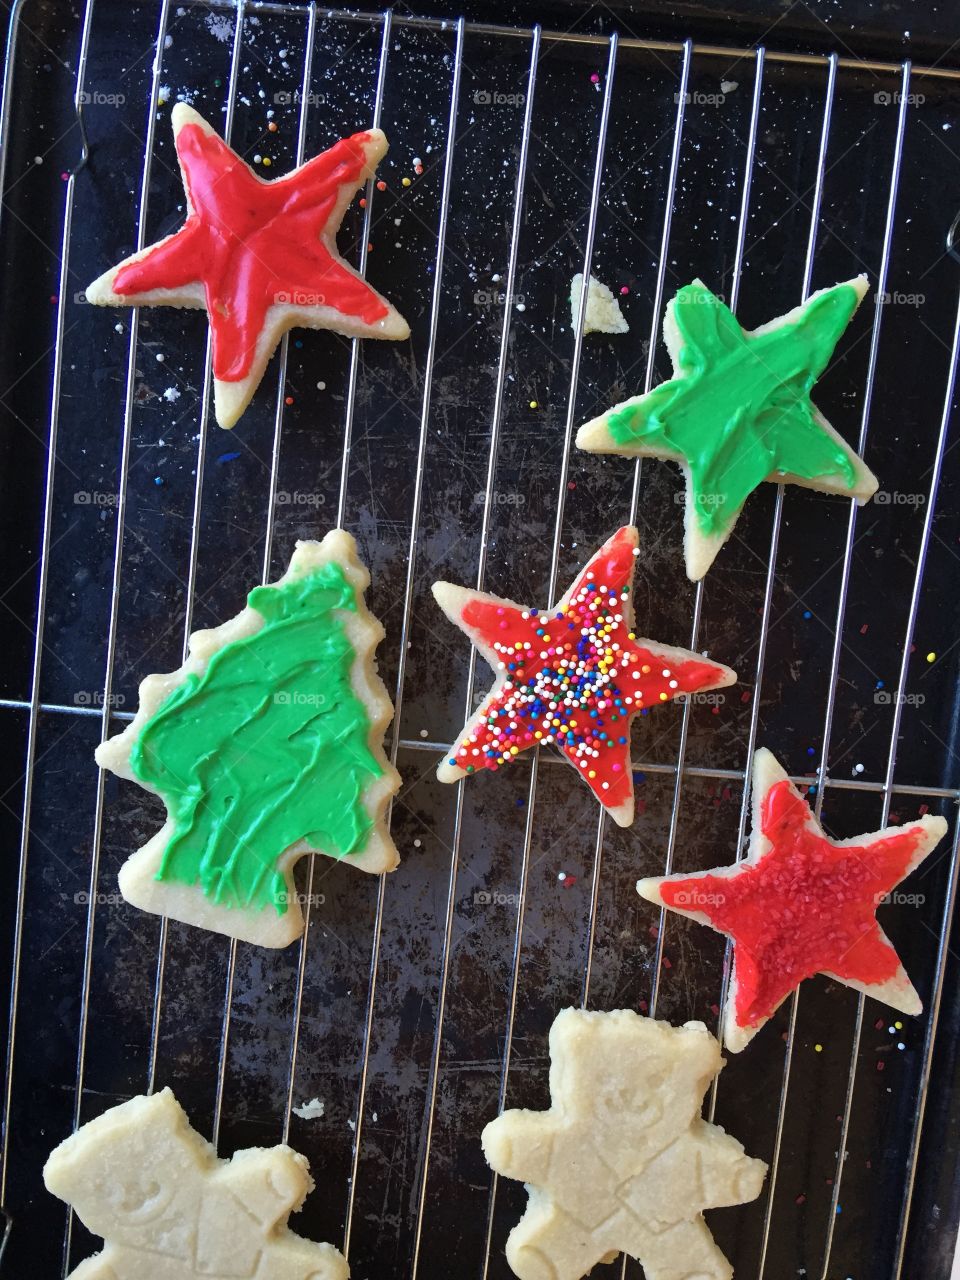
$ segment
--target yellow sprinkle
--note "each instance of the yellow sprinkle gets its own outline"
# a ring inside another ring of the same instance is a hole
[[[819,1053],[822,1052],[823,1047],[822,1044],[816,1043],[814,1047],[815,1052]]]
[[[589,770],[588,773],[588,778],[593,779],[597,776],[595,770]]]
[[[644,664],[640,667],[643,674],[649,674],[651,670],[650,664]]]
[[[542,733],[540,730],[536,730],[534,734],[534,738],[538,740],[542,738]]]
[[[272,161],[269,156],[264,156],[262,162],[263,166],[267,167],[271,167]]]
[[[936,653],[931,651],[926,656],[926,661],[929,663],[933,663],[936,659]]]
[[[538,409],[538,402],[535,400],[530,400],[529,405],[530,409]]]
[[[894,1024],[895,1029],[900,1030],[904,1027],[902,1021],[896,1021]]]
[[[659,696],[660,700],[664,702],[668,700],[668,696],[666,692],[661,692]]]
[[[411,179],[408,177],[404,177],[402,180],[402,184],[405,188],[411,186]]]

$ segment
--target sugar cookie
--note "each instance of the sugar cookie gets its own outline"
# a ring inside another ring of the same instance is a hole
[[[943,817],[924,816],[915,822],[836,842],[826,837],[818,821],[770,750],[759,749],[753,761],[752,828],[748,856],[739,863],[689,875],[647,878],[637,882],[638,893],[653,903],[680,912],[729,936],[734,941],[734,962],[723,1020],[724,1045],[734,1053],[742,1049],[802,980],[821,973],[908,1014],[918,1014],[923,1007],[894,949],[874,917],[878,905],[934,848],[948,829]]]
[[[187,202],[187,220],[179,231],[137,252],[100,276],[86,291],[87,301],[98,305],[204,308],[211,327],[216,419],[223,428],[233,427],[251,400],[282,333],[294,327],[330,329],[349,336],[400,339],[410,336],[407,321],[338,254],[336,236],[353,195],[373,174],[389,145],[382,131],[374,129],[352,135],[278,179],[266,181],[252,170],[193,108],[178,102],[171,111],[174,136]]]
[[[635,814],[630,742],[631,722],[637,714],[687,693],[717,689],[735,682],[735,672],[698,654],[635,637],[632,589],[639,533],[627,526],[612,536],[581,572],[557,605],[541,612],[478,591],[442,582],[433,585],[434,597],[449,619],[464,631],[497,674],[495,683],[437,771],[440,781],[452,782],[479,769],[495,770],[537,744],[555,743],[619,826],[630,825]]]
[[[362,599],[370,578],[348,533],[337,529],[320,541],[299,542],[287,571],[277,583],[250,591],[247,608],[224,625],[191,635],[188,660],[173,674],[148,676],[141,685],[139,712],[122,734],[97,748],[97,763],[161,796],[169,812],[165,826],[122,867],[118,881],[124,898],[142,909],[265,946],[285,946],[303,931],[303,919],[292,875],[293,864],[307,852],[321,852],[368,872],[392,871],[399,859],[385,823],[386,806],[401,782],[383,752],[382,739],[393,709],[377,670],[373,652],[385,633]]]
[[[506,1241],[507,1261],[520,1280],[580,1280],[599,1262],[610,1262],[622,1251],[641,1262],[647,1280],[730,1280],[732,1269],[715,1243],[701,1213],[706,1209],[749,1202],[760,1193],[767,1165],[746,1155],[740,1143],[700,1116],[703,1095],[723,1065],[719,1044],[702,1023],[690,1022],[678,1029],[627,1010],[605,1013],[566,1009],[555,1019],[549,1036],[551,1109],[545,1112],[509,1110],[487,1125],[481,1138],[488,1163],[502,1176],[526,1182],[529,1199],[527,1210]]]
[[[349,1268],[341,1253],[330,1244],[310,1242],[288,1230],[288,1215],[299,1210],[314,1186],[307,1160],[287,1146],[241,1150],[230,1160],[218,1160],[213,1147],[195,1132],[169,1088],[159,1093],[131,1099],[86,1124],[53,1151],[43,1170],[46,1189],[74,1208],[86,1228],[106,1241],[103,1251],[80,1264],[70,1280],[184,1280],[188,1277],[268,1277],[272,1280],[348,1280]]]
[[[809,395],[868,287],[865,276],[820,291],[788,313],[750,332],[743,330],[727,306],[698,280],[680,289],[665,311],[664,337],[674,368],[674,376],[648,393],[628,399],[579,428],[577,446],[589,452],[669,459],[680,464],[686,484],[685,555],[689,579],[701,579],[730,535],[747,497],[764,480],[789,483],[867,501],[877,489],[878,480],[814,406]]]

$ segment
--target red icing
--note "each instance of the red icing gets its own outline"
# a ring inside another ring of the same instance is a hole
[[[632,640],[626,620],[635,561],[632,530],[620,529],[580,573],[563,609],[535,612],[473,598],[462,610],[461,619],[472,635],[494,648],[509,673],[504,687],[484,704],[481,718],[451,757],[451,762],[467,769],[496,769],[514,755],[541,742],[555,741],[605,807],[617,807],[628,799],[633,789],[630,768],[630,720],[643,709],[685,693],[716,686],[724,674],[716,665],[694,659],[676,660],[658,657]]]
[[[663,900],[669,906],[698,911],[736,942],[736,1023],[745,1028],[769,1018],[783,999],[803,980],[819,972],[866,984],[881,984],[896,975],[900,962],[892,946],[884,939],[874,916],[879,901],[907,874],[911,859],[923,838],[923,827],[913,826],[866,845],[834,846],[821,832],[807,805],[788,781],[782,780],[770,788],[761,805],[761,830],[773,847],[756,864],[742,864],[730,877],[713,874],[669,878],[659,884]]]
[[[370,325],[389,314],[382,300],[365,282],[338,263],[320,236],[338,230],[329,226],[342,186],[357,187],[365,168],[366,132],[344,139],[291,174],[271,182],[261,181],[221,138],[192,123],[181,127],[175,142],[192,211],[180,231],[116,273],[113,291],[126,296],[202,282],[213,336],[213,370],[219,381],[239,381],[248,374],[269,307],[283,298],[302,305],[326,305]]]

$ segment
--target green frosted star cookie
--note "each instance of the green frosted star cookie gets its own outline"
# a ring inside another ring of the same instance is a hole
[[[674,366],[674,377],[645,394],[625,401],[579,428],[576,445],[586,451],[677,461],[684,472],[686,483],[685,550],[687,573],[692,581],[702,578],[732,531],[746,499],[762,481],[786,482],[867,501],[877,489],[877,479],[814,406],[810,394],[868,287],[864,275],[816,293],[792,311],[750,332],[743,330],[726,305],[698,280],[680,289],[667,308],[663,335]]]

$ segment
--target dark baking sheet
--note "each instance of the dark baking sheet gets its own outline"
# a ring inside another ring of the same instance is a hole
[[[160,822],[160,808],[131,786],[107,779],[99,851],[95,765],[110,627],[130,314],[86,307],[82,286],[134,246],[159,5],[96,0],[84,83],[90,158],[75,179],[60,341],[61,379],[50,524],[30,828],[22,899],[17,883],[67,173],[81,157],[72,100],[83,10],[27,0],[19,22],[0,241],[4,572],[3,769],[5,984],[19,906],[22,928],[5,1208],[13,1220],[3,1275],[59,1275],[66,1215],[39,1180],[46,1153],[71,1129],[82,1040],[82,1120],[148,1086],[161,923],[115,899],[115,871]],[[467,30],[429,415],[398,761],[405,782],[392,819],[404,865],[387,883],[351,1220],[350,1259],[355,1277],[410,1276],[415,1251],[421,1276],[483,1273],[490,1181],[477,1138],[497,1106],[507,1032],[513,1029],[506,1105],[546,1105],[546,1032],[558,1008],[580,1001],[588,958],[597,819],[592,797],[544,755],[532,818],[528,813],[529,764],[469,784],[455,846],[456,790],[434,782],[435,743],[449,742],[462,721],[470,653],[429,597],[433,579],[476,580],[503,315],[496,275],[506,276],[531,39]],[[918,1100],[927,1104],[902,1275],[937,1280],[949,1274],[957,1225],[956,959],[951,952],[926,1092],[923,1018],[896,1032],[880,1005],[865,1005],[838,1215],[831,1205],[857,1005],[853,992],[815,979],[801,992],[764,1274],[777,1280],[823,1272],[828,1225],[834,1217],[828,1280],[891,1277]],[[960,96],[954,79],[918,77],[907,121],[866,455],[892,499],[860,513],[850,567],[828,768],[838,781],[884,782],[894,708],[876,694],[896,685],[952,355],[959,279],[942,241],[960,201]],[[278,385],[275,362],[236,432],[200,431],[205,322],[201,313],[143,312],[136,355],[112,693],[117,711],[132,711],[141,675],[179,665],[195,545],[194,628],[230,617],[262,572]],[[785,498],[770,610],[762,621],[776,489],[755,495],[705,585],[699,643],[742,674],[721,709],[692,708],[676,836],[676,868],[694,868],[734,857],[753,698],[759,700],[758,736],[799,776],[813,772],[821,749],[849,505],[792,488]],[[540,603],[550,580],[573,345],[566,293],[583,256],[608,49],[544,38],[537,76],[502,415],[488,520],[487,589]],[[369,276],[411,319],[410,344],[365,344],[360,351],[344,517],[374,575],[369,602],[388,628],[380,669],[393,690],[400,646],[456,28],[395,23],[390,40],[381,118],[392,144],[376,199]],[[172,1086],[200,1131],[211,1134],[219,1099],[221,1150],[279,1141],[287,1105],[299,954],[237,947],[228,1040],[223,1039],[229,943],[171,923],[156,1032],[155,1084]],[[323,861],[305,965],[292,1101],[323,1100],[323,1118],[291,1121],[290,1142],[310,1158],[319,1185],[294,1227],[340,1244],[348,1214],[378,883]],[[576,421],[643,385],[682,65],[680,52],[620,48],[596,229],[595,274],[628,289],[629,336],[584,342]],[[766,60],[739,303],[750,326],[792,307],[802,294],[829,67]],[[756,61],[693,54],[665,276],[667,294],[695,274],[730,295]],[[897,757],[892,812],[905,821],[925,804],[954,823],[956,804],[922,791],[956,790],[957,452],[948,447],[922,584]],[[814,289],[864,269],[877,282],[895,146],[900,73],[838,68],[811,275]],[[336,335],[301,333],[289,345],[277,491],[271,573],[279,574],[297,537],[319,535],[337,519],[351,346]],[[590,1007],[644,1006],[651,994],[657,915],[634,894],[635,878],[663,869],[675,776],[649,769],[635,826],[604,833],[590,978]],[[307,9],[291,4],[286,13],[250,11],[242,35],[233,141],[243,154],[270,153],[278,173],[293,163]],[[307,153],[370,121],[382,45],[379,23],[317,13]],[[683,576],[678,474],[653,463],[640,474],[640,629],[668,643],[689,643],[694,592]],[[221,123],[231,62],[232,14],[220,8],[174,4],[160,83]],[[753,1153],[771,1159],[780,1105],[788,1009],[722,1074],[716,1115]],[[560,584],[630,512],[633,467],[572,452],[560,534]],[[659,1014],[714,1023],[724,956],[719,938],[672,918],[663,937]],[[886,907],[883,919],[925,1000],[935,981],[950,861],[950,841],[906,888],[924,901]],[[849,440],[860,430],[874,310],[870,297],[819,388],[818,403]],[[166,107],[157,119],[146,239],[172,231],[183,216]],[[760,1274],[767,1202],[710,1215],[739,1278]],[[879,824],[881,793],[827,787],[822,816],[831,834],[847,836]],[[682,711],[672,706],[635,726],[635,758],[671,768],[678,759]],[[525,1199],[519,1184],[499,1183],[487,1275],[507,1276],[502,1244]],[[354,209],[340,241],[355,252],[363,223]],[[517,946],[517,911],[528,830],[525,913]],[[76,1226],[71,1266],[95,1247]],[[99,897],[86,951],[92,867]],[[440,996],[446,997],[437,1071],[433,1070]],[[765,667],[755,688],[758,640],[767,634]],[[269,107],[282,128],[263,134]]]

